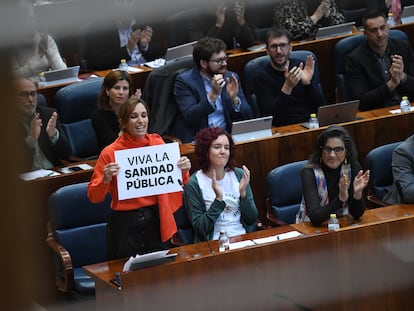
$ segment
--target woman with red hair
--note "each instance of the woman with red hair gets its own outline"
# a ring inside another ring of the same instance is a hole
[[[184,188],[184,205],[191,210],[192,220],[196,242],[213,239],[217,239],[221,230],[226,230],[229,236],[239,235],[253,230],[258,214],[250,185],[250,172],[246,166],[239,168],[235,167],[234,152],[234,143],[230,134],[217,127],[203,129],[198,132],[196,138],[195,152],[201,169],[192,174],[188,183]]]

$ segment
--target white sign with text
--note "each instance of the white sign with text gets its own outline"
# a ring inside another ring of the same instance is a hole
[[[178,180],[182,179],[181,171],[177,165],[180,155],[178,143],[169,143],[160,145],[136,148],[115,151],[115,160],[120,166],[120,170],[117,178],[118,194],[118,199],[121,200],[173,192],[182,191],[182,188]]]

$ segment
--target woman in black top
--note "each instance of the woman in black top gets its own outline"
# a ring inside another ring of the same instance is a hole
[[[100,151],[106,146],[113,142],[118,136],[120,130],[119,126],[117,113],[120,106],[127,101],[127,100],[132,94],[132,81],[127,71],[116,70],[111,72],[105,77],[98,99],[97,110],[91,115],[92,124],[97,137],[98,145]],[[134,96],[141,97],[141,90],[138,89],[134,95]]]
[[[363,197],[363,190],[368,184],[370,171],[363,172],[360,165],[357,160],[357,153],[355,145],[347,130],[340,126],[333,125],[329,127],[318,136],[314,150],[308,162],[301,171],[301,175],[303,190],[303,197],[301,206],[296,218],[296,222],[311,221],[316,227],[329,218],[330,213],[336,213],[338,217],[345,215],[350,214],[356,219],[360,218],[363,215],[365,208]]]

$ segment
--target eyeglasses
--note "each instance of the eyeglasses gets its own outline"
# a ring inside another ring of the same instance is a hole
[[[29,96],[33,98],[36,98],[37,96],[37,91],[23,91],[17,94],[20,96],[20,97],[25,99],[29,97]]]
[[[323,152],[323,153],[328,154],[330,154],[333,150],[335,154],[342,154],[340,153],[344,152],[345,148],[343,147],[336,147],[332,148],[328,146],[322,146],[321,148]]]
[[[226,55],[225,57],[224,57],[217,59],[211,59],[208,61],[213,62],[214,62],[218,64],[223,65],[225,61],[227,64],[228,58]]]
[[[287,49],[290,44],[288,43],[282,43],[278,44],[272,44],[267,46],[268,49],[271,50],[276,51],[279,47],[282,51],[283,50]]]

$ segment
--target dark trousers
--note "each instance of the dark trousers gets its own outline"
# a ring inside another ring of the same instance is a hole
[[[137,254],[143,254],[164,249],[168,249],[169,243],[162,243],[160,235],[160,223],[158,205],[145,207],[134,210],[128,211],[116,211],[112,210],[107,225],[107,252],[108,260],[134,256]]]

